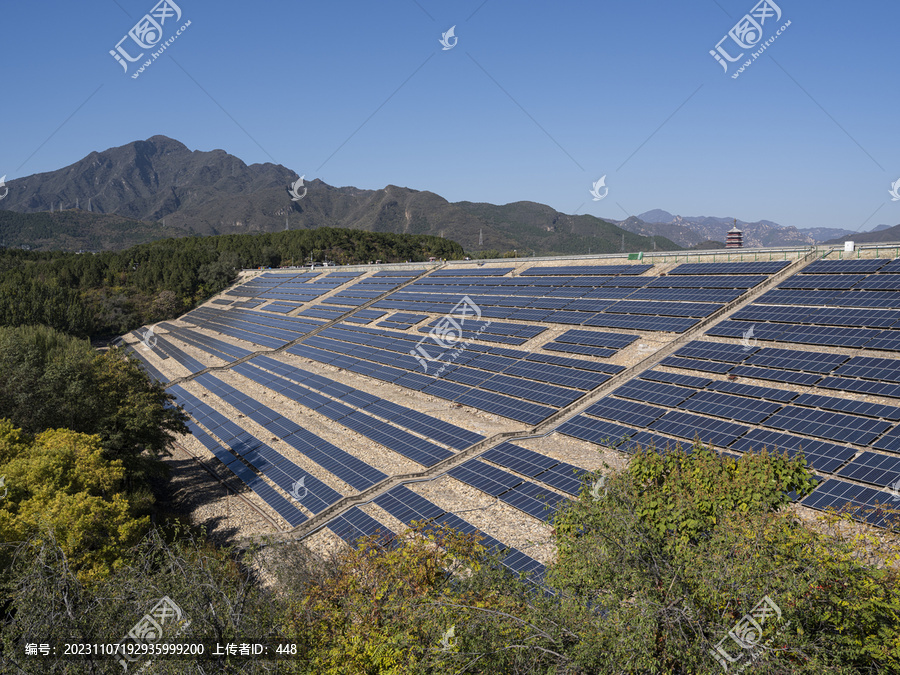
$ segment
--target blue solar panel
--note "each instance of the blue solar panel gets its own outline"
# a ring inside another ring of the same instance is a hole
[[[547,489],[530,482],[524,482],[499,496],[502,501],[538,519],[547,522],[552,519],[561,503],[567,503],[569,499]]]
[[[630,428],[614,423],[591,418],[584,415],[578,415],[565,422],[555,429],[556,431],[576,438],[608,447],[616,447],[627,437],[634,436],[637,432]]]
[[[805,506],[823,511],[831,509],[840,512],[848,512],[856,520],[878,527],[886,528],[900,526],[900,514],[897,513],[898,505],[895,495],[887,491],[873,489],[834,479],[828,479],[820,485],[800,503]]]
[[[677,406],[696,392],[692,389],[671,384],[641,380],[633,380],[619,387],[613,392],[615,396],[670,407]]]
[[[760,452],[765,448],[770,452],[786,452],[790,457],[794,457],[802,451],[809,466],[818,471],[832,473],[852,458],[857,453],[854,449],[836,444],[763,429],[753,429],[730,445],[731,449],[743,452]]]
[[[528,477],[533,477],[560,463],[551,458],[507,442],[499,445],[483,454],[481,458],[507,468]]]
[[[701,391],[679,404],[678,407],[692,411],[722,418],[755,424],[759,423],[781,408],[783,404],[762,400],[758,400],[710,391]]]
[[[900,458],[888,455],[865,451],[861,455],[839,471],[838,476],[882,487],[888,487],[898,492],[897,499],[897,507],[900,508]]]
[[[701,442],[722,446],[727,446],[738,437],[748,431],[749,427],[739,424],[726,422],[693,414],[676,411],[670,411],[649,426],[650,431],[670,435],[689,440],[699,437]]]
[[[663,415],[666,411],[660,408],[636,402],[618,399],[607,396],[585,410],[586,414],[621,422],[636,427],[645,427],[653,421]]]
[[[448,475],[494,497],[498,496],[523,482],[523,480],[509,473],[473,458],[463,464],[448,471]]]
[[[830,412],[788,405],[765,422],[767,426],[802,433],[817,437],[843,442],[867,445],[892,425],[888,422],[858,417],[835,412]]]
[[[396,536],[391,530],[361,510],[357,507],[353,507],[328,523],[327,527],[349,544],[353,544],[360,538],[376,535],[383,540]]]

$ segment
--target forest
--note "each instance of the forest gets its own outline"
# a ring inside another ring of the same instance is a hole
[[[461,259],[465,251],[452,240],[424,235],[402,235],[332,228],[272,233],[173,238],[146,243],[118,252],[85,253],[33,252],[16,249],[0,249],[0,326],[45,325],[78,337],[103,338],[122,334],[146,324],[176,318],[230,285],[240,269],[308,264],[328,260],[337,264],[381,262],[425,261],[429,258]]]

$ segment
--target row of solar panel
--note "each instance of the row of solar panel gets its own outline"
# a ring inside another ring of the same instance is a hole
[[[209,374],[205,374],[197,377],[195,381],[200,384],[274,435],[280,438],[327,471],[357,490],[363,490],[385,479],[387,475],[363,462],[354,456],[306,430],[291,420],[283,417],[266,406]],[[246,457],[246,452],[237,452]],[[264,470],[264,466],[257,466],[260,470]],[[307,482],[306,488],[312,489]]]
[[[410,525],[414,522],[429,522],[436,526],[447,526],[465,534],[477,534],[480,538],[479,542],[490,553],[499,553],[506,551],[502,564],[516,573],[523,573],[531,580],[537,583],[542,583],[545,572],[544,566],[520,551],[506,546],[496,539],[481,532],[464,520],[429,501],[404,486],[399,486],[375,498],[374,503],[405,524]]]
[[[464,449],[484,439],[481,435],[411,409],[401,406],[347,386],[320,375],[307,372],[266,356],[259,356],[235,367],[234,370],[275,390],[295,396],[301,395],[309,398],[310,406],[318,408],[328,403],[312,397],[297,387],[289,387],[286,378],[315,391],[332,396],[344,404],[348,404],[393,423],[456,449]],[[356,410],[345,405],[340,408],[336,406],[332,409],[335,418],[340,420],[344,408],[349,408],[351,414]],[[441,451],[442,458],[450,455]],[[263,368],[275,374],[264,372]]]

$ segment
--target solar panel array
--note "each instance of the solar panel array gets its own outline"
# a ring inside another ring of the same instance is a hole
[[[794,455],[803,450],[809,465],[819,472],[834,473],[860,451],[851,446],[870,446],[900,453],[900,407],[859,401],[809,392],[803,394],[783,389],[651,370],[624,384],[579,415],[560,426],[558,431],[587,441],[614,444],[636,439],[642,428],[663,438],[673,447],[680,440],[692,441],[696,435],[723,450],[746,451],[777,448]],[[812,385],[827,378],[831,372],[880,378],[889,364],[900,379],[900,361],[874,363],[861,357],[822,352],[753,347],[695,340],[660,362],[660,366],[782,381],[795,385],[798,375],[807,379],[799,384]],[[634,448],[634,442],[621,447]],[[752,362],[761,366],[740,365]]]
[[[399,486],[375,498],[374,503],[394,517],[408,525],[418,522],[427,522],[437,526],[447,526],[465,534],[476,534],[480,536],[480,544],[490,553],[498,553],[507,552],[502,564],[515,573],[521,573],[536,583],[542,583],[545,573],[545,566],[516,549],[508,547],[498,540],[482,532],[458,516],[440,507],[404,486]]]
[[[784,282],[709,331],[709,335],[725,337],[740,337],[752,330],[752,336],[759,340],[889,351],[900,351],[900,278],[895,274],[900,268],[896,260],[874,259],[827,260],[816,260]]]
[[[414,312],[448,313],[466,295],[478,305],[482,319],[497,319],[631,330],[683,332],[765,279],[766,269],[784,266],[781,262],[771,263],[703,264],[700,273],[718,275],[716,282],[702,281],[697,275],[651,276],[642,274],[652,269],[653,265],[633,265],[537,267],[526,270],[517,277],[493,276],[472,276],[448,270],[426,276],[374,303],[373,308]],[[358,284],[329,299],[333,303],[353,305],[374,297]]]
[[[152,356],[175,361],[193,374],[218,361],[194,358],[173,343],[173,338],[225,363],[253,355],[251,350],[211,336],[212,332],[248,342],[258,350],[279,348],[304,337],[289,353],[534,426],[624,369],[601,361],[638,340],[639,336],[606,330],[684,332],[786,267],[788,261],[683,264],[663,275],[651,275],[652,265],[533,267],[511,277],[512,267],[435,270],[396,290],[423,272],[383,270],[372,276],[333,273],[265,274],[227,293],[247,300],[226,307],[227,300],[193,311],[184,318],[198,329],[164,324]],[[741,344],[693,340],[660,363],[662,368],[641,373],[557,428],[563,434],[632,452],[638,445],[689,446],[696,435],[723,454],[760,451],[764,447],[803,455],[815,471],[830,475],[802,503],[816,509],[844,501],[867,509],[900,485],[900,406],[855,400],[857,393],[900,398],[900,360],[829,352],[827,347],[852,347],[900,352],[900,260],[817,261],[706,332],[708,336],[738,338]],[[231,369],[427,468],[482,439],[480,435],[266,356],[257,356]],[[506,442],[451,470],[448,475],[543,521],[580,489],[583,470]],[[297,521],[341,497],[309,475],[304,487],[316,500],[297,509],[289,495],[300,469],[244,430],[227,429],[209,405],[186,396],[200,416],[191,422],[202,442],[248,485]],[[383,480],[385,475],[347,452],[311,435],[207,373],[195,380],[356,491]],[[381,506],[407,524],[412,514],[473,527],[403,487],[381,496]],[[348,543],[365,534],[392,535],[391,531],[357,508],[328,524]],[[480,316],[467,322],[454,340],[435,351],[433,331],[466,295]],[[497,345],[521,346],[547,330],[547,323],[571,327],[534,352]],[[544,572],[537,562],[513,550],[514,568]],[[771,340],[823,346],[810,351],[758,345]],[[883,526],[888,521],[881,511],[858,518]],[[309,332],[341,317],[343,321],[309,338]],[[385,295],[370,307],[347,317],[355,307]],[[239,306],[245,303],[262,304],[263,311]]]
[[[607,380],[612,373],[620,372],[625,367],[560,357],[544,357],[525,351],[471,344],[451,361],[445,363],[439,377],[440,364],[433,364],[425,373],[411,350],[415,350],[421,338],[409,334],[342,323],[322,331],[318,335],[288,349],[290,353],[339,367],[431,395],[530,424],[536,424]]]

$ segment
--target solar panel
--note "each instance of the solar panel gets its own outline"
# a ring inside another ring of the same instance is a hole
[[[887,422],[857,417],[835,412],[829,412],[788,405],[765,422],[767,426],[842,442],[867,445],[892,425]]]
[[[614,396],[670,407],[675,407],[694,394],[695,390],[671,384],[641,380],[632,380],[614,390]]]
[[[839,476],[882,487],[889,487],[897,492],[897,507],[900,508],[900,458],[866,451],[838,472]]]
[[[872,273],[887,265],[888,261],[884,259],[861,259],[839,260],[830,260],[820,259],[807,266],[803,271],[804,274],[841,274],[846,273],[865,274]]]
[[[795,398],[798,394],[791,391],[727,381],[714,381],[707,387],[711,390],[720,391],[741,396],[763,399],[780,402],[787,402]]]
[[[864,274],[846,275],[822,274],[814,274],[803,273],[793,275],[778,286],[778,289],[840,290],[851,288],[868,277]]]
[[[784,325],[745,321],[737,321],[729,319],[712,326],[706,333],[707,336],[730,337],[760,340],[777,340],[784,334],[788,327]]]
[[[586,414],[624,423],[636,427],[645,427],[653,421],[663,415],[666,411],[660,408],[636,402],[618,399],[607,396],[585,410]]]
[[[745,262],[723,263],[684,263],[669,272],[668,275],[698,275],[731,274],[737,275],[748,274],[771,275],[792,264],[788,261],[768,261],[766,262]]]
[[[478,460],[472,459],[446,473],[452,477],[494,497],[497,497],[524,481],[510,473],[509,473]]]
[[[746,364],[766,367],[817,373],[829,373],[850,358],[846,355],[823,352],[804,351],[773,348],[764,348],[755,353],[747,359]]]
[[[827,377],[817,384],[818,387],[843,391],[864,393],[896,398],[900,398],[900,384],[853,379],[838,377]]]
[[[676,351],[675,356],[687,358],[702,359],[732,363],[740,363],[757,351],[756,347],[745,345],[714,343],[716,342],[693,341]]]
[[[534,275],[549,276],[565,275],[570,276],[601,275],[639,275],[653,268],[653,264],[619,264],[617,265],[580,265],[545,267],[532,267],[520,273],[521,276],[530,276]]]
[[[849,399],[810,394],[803,394],[794,401],[795,405],[815,407],[836,411],[871,417],[879,417],[894,421],[900,420],[900,407],[870,403]]]
[[[618,333],[612,333],[597,331],[571,329],[554,339],[558,342],[603,347],[608,347],[614,349],[620,349],[626,347],[640,338],[635,335],[630,335]]]
[[[773,413],[781,408],[783,404],[762,400],[758,400],[710,391],[700,391],[690,398],[680,403],[679,407],[691,411],[753,424],[759,423]]]
[[[761,367],[738,365],[728,373],[737,377],[744,377],[796,384],[807,385],[812,385],[821,379],[821,375],[817,374],[788,371]]]
[[[785,327],[778,338],[783,341],[802,344],[825,345],[839,347],[860,347],[864,345],[868,346],[871,340],[882,333],[873,329],[859,329],[843,327],[839,328],[835,327],[794,325]]]
[[[383,540],[396,536],[391,530],[381,523],[356,507],[352,507],[328,523],[327,527],[349,544],[354,544],[361,538],[376,535]]]
[[[372,500],[374,503],[402,522],[408,525],[415,521],[424,521],[436,518],[446,513],[446,511],[424,498],[413,492],[405,486],[398,486]]]
[[[545,484],[571,495],[576,496],[580,493],[582,482],[582,477],[588,472],[578,467],[565,463],[559,463],[534,478]]]
[[[801,502],[802,505],[822,511],[833,509],[839,512],[850,512],[854,519],[877,527],[888,528],[900,524],[900,516],[896,512],[898,505],[895,495],[889,492],[861,486],[835,479],[828,479],[820,485]]]
[[[686,275],[670,276],[666,275],[655,278],[648,284],[646,288],[655,288],[659,287],[670,288],[709,288],[742,289],[752,288],[766,280],[768,276],[751,276],[747,275],[741,276],[713,275]]]
[[[558,461],[546,456],[508,442],[504,442],[481,455],[481,459],[492,462],[528,477],[533,477],[560,463]]]
[[[748,431],[749,427],[738,424],[678,411],[670,411],[649,426],[651,431],[691,440],[698,436],[702,442],[722,446],[727,446],[738,437]]]
[[[786,453],[792,458],[798,455],[801,451],[805,457],[808,465],[817,471],[832,473],[856,455],[856,450],[848,447],[818,440],[805,438],[788,434],[758,428],[752,430],[742,437],[731,443],[730,448],[742,452],[761,452],[764,448],[771,452]]]
[[[900,272],[900,258],[892,260],[886,265],[878,269],[879,274],[894,274]]]
[[[554,430],[576,438],[608,447],[614,447],[618,445],[627,437],[634,436],[637,432],[630,428],[614,423],[588,417],[584,415],[578,415],[563,423]]]
[[[870,445],[872,447],[894,453],[900,453],[900,425],[898,425],[876,441]]]
[[[662,360],[659,365],[667,367],[687,369],[688,370],[709,372],[721,374],[728,372],[734,367],[733,364],[683,358],[675,356],[669,356]]]
[[[842,364],[833,374],[837,376],[856,377],[891,382],[900,382],[900,360],[884,358],[857,356]]]
[[[662,382],[695,388],[702,389],[713,383],[712,379],[680,374],[676,374],[653,370],[641,372],[640,379]]]
[[[573,344],[568,344],[556,342],[549,342],[541,346],[541,348],[549,351],[553,351],[591,356],[597,358],[604,358],[612,356],[617,352],[613,349]]]
[[[524,482],[499,497],[504,502],[536,518],[548,522],[553,518],[561,502],[568,502],[568,499],[552,491],[530,482]]]

